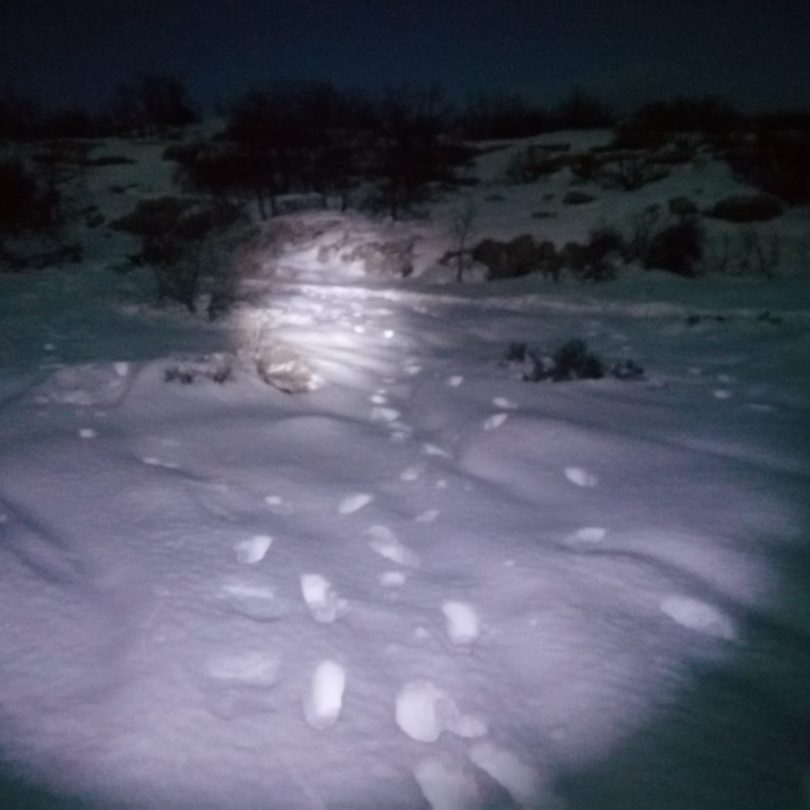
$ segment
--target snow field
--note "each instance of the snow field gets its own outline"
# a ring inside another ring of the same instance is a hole
[[[810,305],[799,281],[758,283],[628,280],[604,287],[552,286],[530,279],[507,284],[430,287],[421,281],[363,280],[351,264],[332,277],[311,251],[285,260],[271,288],[256,278],[249,305],[234,314],[236,333],[295,346],[317,386],[294,397],[266,387],[242,366],[231,383],[166,384],[165,367],[179,357],[224,349],[220,328],[120,304],[118,288],[97,269],[0,280],[10,362],[0,379],[0,757],[54,790],[81,794],[97,807],[186,808],[254,807],[443,810],[513,807],[591,810],[800,807],[808,768],[806,568],[806,355]],[[509,341],[522,340],[550,349],[578,335],[607,358],[631,357],[646,367],[648,381],[529,384],[501,361]],[[493,233],[525,233],[536,189],[521,186],[488,213]],[[595,218],[559,208],[553,238],[579,238]],[[764,307],[785,313],[785,327],[764,329],[755,316]],[[507,152],[483,156],[480,174],[497,176]],[[693,313],[728,317],[686,324]]]

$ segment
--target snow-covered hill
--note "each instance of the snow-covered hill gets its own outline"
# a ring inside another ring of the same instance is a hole
[[[0,760],[7,764],[2,807],[453,809],[525,807],[575,810],[799,808],[810,806],[810,702],[806,686],[810,655],[808,384],[810,289],[802,253],[807,211],[797,210],[772,222],[790,248],[789,268],[776,279],[684,279],[630,268],[618,281],[596,286],[527,278],[490,284],[453,284],[436,260],[448,249],[456,199],[446,198],[415,226],[360,224],[339,243],[301,244],[244,280],[242,302],[223,323],[148,305],[148,275],[108,270],[131,250],[130,238],[98,228],[84,232],[87,260],[80,266],[0,279]],[[649,206],[653,191],[611,192],[591,206],[560,206],[564,175],[543,185],[509,186],[497,181],[513,147],[484,154],[479,163],[477,236],[511,237],[528,231],[560,243]],[[511,342],[549,353],[578,336],[607,363],[631,359],[645,369],[644,379],[526,383],[520,365],[504,361]],[[130,146],[137,163],[97,169],[85,181],[107,216],[121,216],[136,199],[172,188],[159,148]],[[402,228],[414,242],[414,278],[369,277],[346,257],[364,239]],[[288,346],[315,383],[307,393],[287,394],[259,380],[244,353]],[[700,182],[707,204],[734,189],[709,160],[673,173],[662,199]],[[532,219],[536,203],[549,192],[556,217]]]

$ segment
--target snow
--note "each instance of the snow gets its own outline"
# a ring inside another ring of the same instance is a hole
[[[432,285],[424,275],[447,244],[423,223],[413,228],[421,263],[414,279],[368,278],[352,263],[333,274],[311,246],[284,261],[284,273],[250,279],[250,298],[225,326],[143,304],[142,278],[112,275],[105,266],[128,249],[125,237],[95,238],[84,266],[0,279],[0,757],[11,775],[0,787],[6,807],[29,807],[9,793],[20,778],[41,787],[46,808],[74,795],[91,807],[186,808],[568,808],[801,808],[806,801],[810,756],[807,508],[807,354],[810,343],[810,285],[797,269],[772,280],[712,278],[691,281],[629,271],[616,283],[590,287],[531,278],[495,284]],[[578,335],[607,360],[631,358],[644,366],[648,379],[528,383],[502,359],[511,340],[553,349]],[[167,383],[165,369],[187,358],[240,349],[248,332],[257,345],[283,343],[300,373],[319,382],[291,395],[263,382],[241,361],[229,382]],[[537,189],[498,187],[508,199],[482,210],[482,233],[524,233]],[[163,194],[169,177],[143,149],[135,165],[104,169]],[[559,211],[554,239],[589,227],[598,213]],[[711,162],[698,170],[707,195],[722,195],[731,181]],[[493,185],[509,149],[484,155],[480,172]],[[622,217],[644,203],[643,195],[604,195]],[[101,193],[110,181],[100,170],[87,181]],[[136,154],[134,145],[110,144],[109,154]],[[763,310],[781,316],[778,325],[759,319]],[[128,210],[111,191],[108,206]]]

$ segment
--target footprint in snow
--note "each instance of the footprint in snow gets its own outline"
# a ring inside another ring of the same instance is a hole
[[[713,394],[714,398],[720,400],[726,400],[731,399],[733,395],[732,391],[725,389],[714,389]]]
[[[365,533],[369,540],[369,546],[378,554],[388,560],[403,566],[415,568],[420,565],[419,557],[400,542],[393,531],[384,525],[372,525]]]
[[[270,586],[258,585],[237,581],[225,583],[221,590],[219,598],[224,601],[228,609],[235,613],[258,622],[269,622],[285,617],[289,612],[289,607],[283,602],[277,599],[274,589]]]
[[[597,546],[607,537],[607,530],[601,527],[591,526],[587,526],[579,529],[566,539],[566,543],[573,548],[585,548]]]
[[[424,465],[414,465],[407,468],[401,472],[399,477],[402,482],[415,482],[421,478],[425,471]]]
[[[477,614],[473,607],[467,603],[456,601],[445,601],[442,606],[442,611],[445,617],[447,634],[454,645],[468,645],[477,640],[480,634],[480,622]]]
[[[415,740],[422,742],[435,742],[444,730],[465,738],[477,738],[488,734],[488,726],[483,719],[475,715],[465,715],[461,713],[456,704],[443,690],[439,689],[431,682],[423,680],[407,683],[400,690],[396,698],[395,717],[398,726],[403,733]]]
[[[273,514],[281,516],[293,514],[294,510],[291,504],[285,501],[281,496],[275,495],[269,495],[264,498],[264,501],[270,509]]]
[[[305,602],[313,618],[320,623],[330,623],[344,613],[347,607],[346,600],[339,598],[328,579],[319,574],[303,574],[300,579],[302,594]]]
[[[340,503],[337,510],[340,515],[347,515],[356,512],[368,505],[373,499],[373,495],[366,493],[355,493],[344,498]]]
[[[565,467],[564,474],[568,481],[580,487],[591,488],[597,486],[598,482],[598,477],[582,468],[576,467]]]
[[[434,523],[440,515],[440,509],[430,509],[422,512],[414,518],[415,522],[426,524]]]
[[[486,431],[491,431],[500,428],[507,420],[509,415],[506,413],[498,413],[492,415],[485,420],[483,424],[483,429]]]
[[[496,397],[493,401],[494,406],[503,410],[513,410],[517,409],[518,405],[513,401],[507,398],[503,397]]]
[[[379,406],[371,409],[370,415],[371,421],[394,422],[399,418],[400,412],[393,408]]]
[[[388,587],[390,588],[403,586],[407,580],[405,574],[399,571],[385,571],[379,575],[378,580],[383,587]]]
[[[432,810],[476,810],[482,806],[481,799],[474,776],[464,764],[453,760],[448,757],[433,757],[420,760],[412,769],[413,776],[425,798]]]
[[[714,606],[691,597],[678,595],[671,595],[661,600],[660,609],[670,618],[677,623],[693,631],[731,641],[735,639],[737,635],[736,628],[731,619]]]
[[[265,535],[257,535],[251,538],[237,542],[233,547],[236,555],[237,561],[243,564],[253,565],[263,560],[273,541],[272,537]]]
[[[328,659],[320,662],[313,673],[309,689],[304,698],[304,715],[307,723],[316,730],[323,730],[332,726],[337,722],[342,708],[343,695],[346,683],[346,671],[340,664]]]
[[[539,781],[535,770],[517,757],[513,752],[499,747],[487,741],[474,743],[469,752],[469,759],[479,768],[504,787],[516,803],[525,807],[540,806],[544,807],[552,806],[545,803],[539,804]]]
[[[176,463],[165,461],[156,457],[142,457],[140,461],[149,466],[153,466],[173,470],[180,469],[180,465]]]
[[[443,458],[451,458],[451,454],[442,448],[430,443],[425,443],[422,447],[422,452],[426,455],[431,456],[435,456]]]
[[[370,396],[369,399],[373,404],[378,405],[385,405],[388,401],[386,396],[379,393],[375,393]]]
[[[261,651],[253,651],[233,655],[216,657],[207,662],[207,672],[209,676],[215,679],[253,687],[270,687],[275,685],[280,677],[281,662],[278,657]]]
[[[463,376],[459,375],[453,375],[447,379],[447,385],[451,387],[457,387],[461,386],[464,381]]]
[[[78,432],[79,437],[83,439],[92,439],[97,437],[97,433],[94,429],[90,428],[81,428]]]

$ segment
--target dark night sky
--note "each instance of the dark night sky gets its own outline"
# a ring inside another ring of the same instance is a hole
[[[0,89],[11,88],[45,101],[102,105],[115,84],[142,71],[176,73],[185,79],[196,97],[205,103],[229,99],[252,87],[287,79],[327,79],[342,87],[373,91],[389,84],[438,82],[456,99],[476,90],[514,90],[542,103],[556,103],[576,84],[615,103],[631,104],[656,95],[719,93],[748,108],[810,104],[810,0],[533,0],[237,0],[0,0]]]

